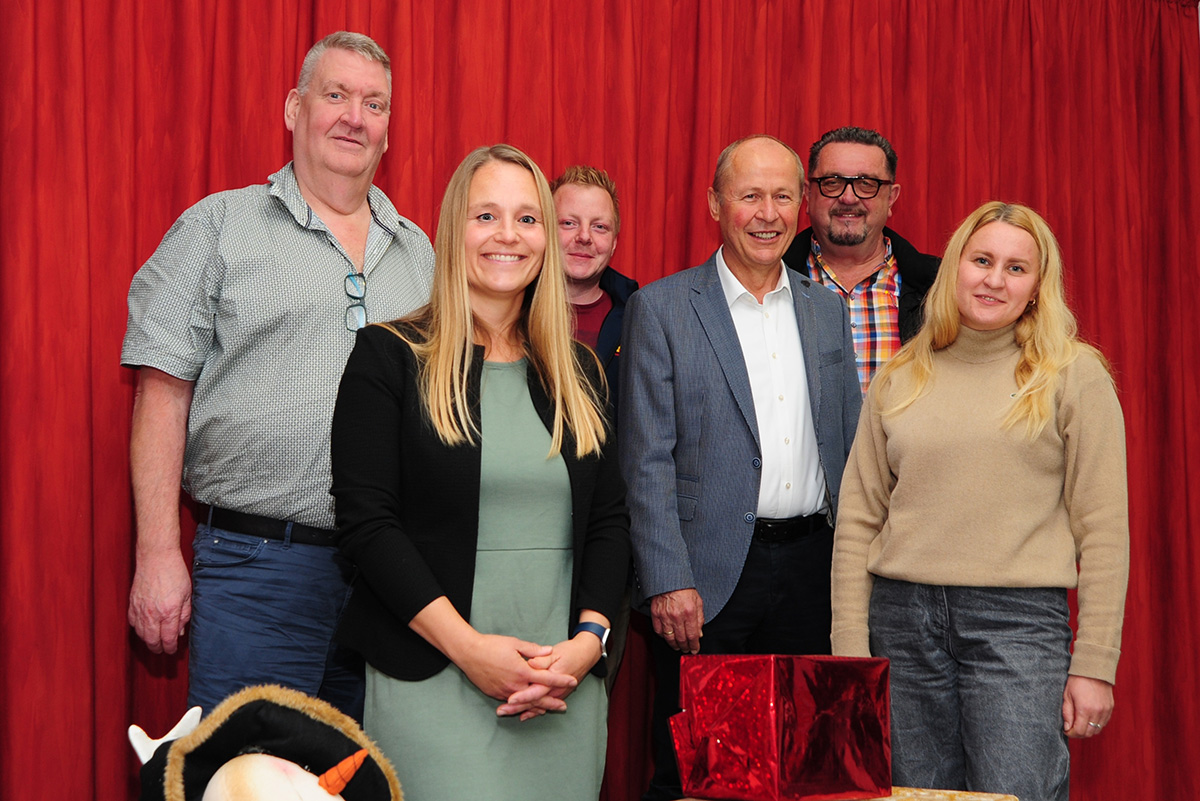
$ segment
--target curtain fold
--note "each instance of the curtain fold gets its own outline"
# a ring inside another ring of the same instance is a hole
[[[378,0],[202,0],[3,0],[0,61],[5,89],[0,147],[0,299],[0,777],[26,775],[33,764],[54,797],[111,800],[132,797],[137,767],[123,731],[133,721],[160,735],[183,713],[187,658],[150,655],[124,622],[134,549],[127,449],[134,376],[118,366],[129,280],[179,213],[210,192],[261,182],[291,156],[282,106],[307,46],[330,31],[348,27],[373,35],[395,61],[390,146],[376,181],[432,237],[444,184],[468,149],[506,140],[530,152],[550,178],[572,162],[608,168],[621,190],[623,231],[614,266],[645,283],[703,261],[719,241],[703,200],[717,154],[727,142],[754,131],[776,134],[802,152],[826,130],[846,123],[878,128],[896,145],[902,193],[891,224],[920,248],[937,253],[960,219],[987,198],[1023,201],[1042,211],[1061,239],[1070,296],[1085,337],[1103,349],[1115,368],[1128,429],[1132,570],[1115,717],[1102,736],[1073,746],[1072,799],[1180,797],[1200,789],[1187,755],[1199,739],[1200,610],[1190,590],[1200,577],[1200,430],[1199,327],[1192,307],[1200,291],[1193,232],[1200,213],[1200,37],[1196,0],[803,0],[615,0],[599,3]],[[649,681],[643,630],[631,645],[613,700],[606,800],[636,799],[647,775]]]

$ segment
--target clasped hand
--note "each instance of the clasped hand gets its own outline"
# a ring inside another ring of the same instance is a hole
[[[465,656],[459,666],[476,687],[488,696],[505,702],[496,709],[500,716],[519,715],[526,720],[549,711],[566,711],[565,699],[595,662],[595,658],[584,668],[583,647],[568,640],[553,646],[547,646],[504,635],[481,634]]]
[[[527,668],[543,677],[551,676],[553,680],[545,681],[539,678],[520,690],[508,696],[505,703],[497,708],[497,714],[501,716],[519,715],[522,722],[544,714],[548,711],[565,711],[567,707],[565,700],[596,663],[600,657],[599,641],[594,637],[588,636],[562,641],[553,646],[536,646],[540,651],[537,655],[527,658]]]

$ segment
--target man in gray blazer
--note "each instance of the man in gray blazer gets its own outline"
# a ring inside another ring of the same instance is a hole
[[[723,245],[705,264],[655,282],[631,296],[626,310],[621,391],[622,424],[619,431],[622,473],[627,481],[637,579],[636,602],[650,613],[655,634],[652,645],[658,684],[654,713],[655,775],[644,801],[682,797],[666,719],[677,710],[680,653],[829,653],[832,528],[842,472],[856,427],[861,401],[849,316],[840,297],[783,265],[782,257],[796,234],[803,179],[801,160],[791,148],[773,137],[758,135],[734,142],[720,154],[707,201],[720,227]]]

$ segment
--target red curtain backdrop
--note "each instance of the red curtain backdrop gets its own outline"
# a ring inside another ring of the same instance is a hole
[[[1128,429],[1133,564],[1115,718],[1101,737],[1073,746],[1072,799],[1185,798],[1200,790],[1193,757],[1200,734],[1200,608],[1193,589],[1200,575],[1200,396],[1196,355],[1200,350],[1195,232],[1200,212],[1200,34],[1196,0],[635,0],[582,4],[548,0],[262,0],[1,0],[0,209],[0,776],[14,797],[115,800],[132,797],[136,763],[123,733],[134,720],[159,735],[183,713],[186,660],[149,655],[124,622],[133,542],[127,451],[133,375],[117,366],[129,279],[179,213],[209,192],[260,182],[290,157],[282,106],[307,46],[329,31],[346,28],[372,34],[394,58],[395,90],[390,146],[376,182],[431,235],[445,181],[465,153],[477,145],[506,140],[528,151],[550,175],[576,161],[605,166],[621,187],[624,224],[615,266],[644,283],[702,261],[718,242],[703,197],[720,147],[749,132],[772,132],[803,151],[825,130],[847,123],[879,128],[896,144],[903,190],[892,224],[921,248],[938,252],[957,222],[980,202],[998,197],[1040,208],[1062,239],[1072,299],[1084,334],[1110,357],[1117,373]],[[608,800],[636,799],[645,776],[648,681],[643,645],[636,638],[613,701]]]

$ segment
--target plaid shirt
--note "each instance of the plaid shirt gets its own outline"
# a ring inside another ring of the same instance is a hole
[[[807,266],[808,277],[837,292],[846,301],[850,316],[860,381],[865,394],[876,371],[897,353],[901,346],[898,316],[898,305],[901,280],[890,239],[885,237],[885,257],[876,271],[855,286],[848,289],[842,286],[833,272],[823,261],[819,244],[813,238]]]

